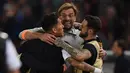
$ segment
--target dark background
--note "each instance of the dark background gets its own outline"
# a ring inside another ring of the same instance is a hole
[[[18,50],[21,41],[18,37],[19,32],[20,32],[25,29],[28,29],[41,26],[38,23],[44,14],[50,13],[58,10],[59,7],[65,2],[72,2],[76,5],[79,10],[79,14],[77,18],[77,21],[80,22],[82,21],[85,15],[94,15],[100,17],[100,18],[102,22],[102,28],[100,32],[98,34],[102,40],[103,41],[104,49],[107,50],[108,55],[105,59],[104,70],[105,73],[112,73],[113,65],[113,55],[111,51],[111,45],[114,40],[118,38],[122,37],[127,40],[127,41],[128,46],[127,53],[125,54],[130,55],[130,53],[128,50],[130,50],[130,9],[127,8],[130,8],[130,1],[128,0],[0,0],[0,30],[4,31],[4,32],[8,33],[11,39],[15,45]]]

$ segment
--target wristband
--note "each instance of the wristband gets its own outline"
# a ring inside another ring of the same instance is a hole
[[[101,69],[97,68],[95,68],[94,73],[102,73]]]
[[[21,33],[21,37],[23,40],[27,40],[25,38],[25,33],[29,30],[26,30]]]

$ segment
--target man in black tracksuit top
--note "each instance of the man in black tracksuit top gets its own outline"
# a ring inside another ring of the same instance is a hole
[[[26,73],[28,71],[31,73],[63,73],[63,65],[64,61],[62,55],[61,49],[62,51],[62,49],[54,45],[51,45],[38,39],[33,39],[35,40],[30,40],[24,43],[21,47],[21,51],[22,55],[21,56],[21,60],[23,64],[22,68],[21,69],[22,73]],[[58,19],[56,14],[55,13],[51,13],[53,14],[45,15],[43,21],[41,23],[44,30],[48,33],[52,34],[57,37],[60,37],[64,35],[63,30],[63,24],[62,24],[60,19]]]

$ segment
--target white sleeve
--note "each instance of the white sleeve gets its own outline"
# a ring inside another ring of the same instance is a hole
[[[102,70],[98,68],[95,68],[94,73],[102,73]]]
[[[18,55],[16,51],[16,49],[13,44],[10,40],[6,40],[6,59],[7,65],[10,71],[16,70],[20,68],[21,67],[21,63],[19,59],[18,60]]]
[[[43,32],[45,31],[41,28],[43,27],[35,27],[37,28],[30,29],[26,29],[27,31],[34,32]],[[19,36],[20,39],[22,39],[22,33],[26,30],[24,30],[20,32],[18,36]]]
[[[71,56],[68,52],[63,49],[62,50],[62,55],[65,61],[68,57],[72,57]]]

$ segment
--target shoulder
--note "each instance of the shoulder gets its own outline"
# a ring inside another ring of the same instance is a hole
[[[39,39],[35,39],[33,40],[25,41],[25,42],[21,44],[19,52],[21,53],[22,52],[35,52],[43,50],[41,49],[45,47],[42,46],[45,46],[46,47],[44,43],[40,40]]]
[[[40,40],[38,39],[32,39],[34,40],[29,40],[22,43],[20,47],[20,48],[24,49],[23,48],[29,49],[30,48],[34,48],[38,47],[44,43]]]
[[[36,32],[44,32],[43,28],[41,27],[35,27],[37,28],[28,29],[29,31]]]
[[[87,43],[85,43],[83,48],[95,48],[94,45]]]
[[[3,39],[7,39],[8,38],[8,34],[3,32],[0,32],[0,38]]]
[[[6,43],[5,43],[8,38],[8,34],[3,32],[0,32],[0,47],[3,47],[1,46],[5,47],[4,46]]]
[[[32,28],[35,30],[43,30],[42,27],[35,27],[37,28]]]
[[[26,45],[31,46],[29,45],[34,46],[35,46],[39,44],[40,44],[44,43],[39,39],[31,39],[33,40],[29,40],[22,43],[21,46]]]
[[[87,43],[85,45],[84,43],[83,49],[87,49],[88,50],[92,53],[97,53],[97,51],[94,45]]]

